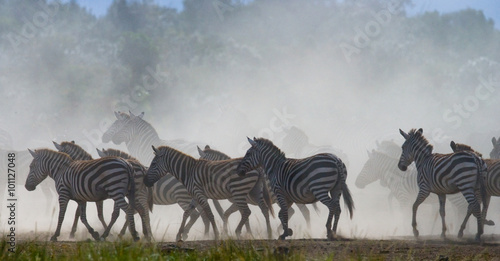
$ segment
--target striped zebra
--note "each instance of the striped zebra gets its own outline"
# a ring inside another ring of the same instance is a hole
[[[341,210],[339,202],[340,196],[342,195],[352,217],[354,206],[353,201],[346,183],[347,173],[344,163],[333,154],[318,154],[307,158],[299,159],[290,159],[286,158],[284,153],[269,140],[262,138],[252,140],[247,138],[251,145],[239,166],[237,171],[242,175],[259,166],[262,166],[270,181],[273,191],[277,198],[278,203],[280,207],[279,217],[283,226],[284,232],[279,238],[283,240],[288,236],[292,235],[293,231],[288,228],[288,208],[294,203],[309,204],[319,201],[328,207],[329,213],[326,225],[328,239],[334,239]],[[332,220],[334,214],[335,219],[332,230]]]
[[[140,215],[142,222],[143,232],[145,236],[146,240],[150,241],[151,237],[151,230],[148,210],[150,210],[148,197],[150,189],[146,188],[143,183],[143,178],[146,172],[145,168],[137,160],[123,157],[133,167],[134,171],[135,193],[135,206],[134,210]],[[73,160],[93,160],[91,155],[73,141],[69,142],[61,142],[61,145],[53,141],[54,145],[58,151],[68,154]],[[95,203],[98,208],[98,217],[106,230],[107,227],[103,217],[103,201],[99,201]],[[75,213],[75,218],[70,236],[71,238],[76,231],[77,223],[79,215],[79,208],[77,208],[77,213]],[[125,233],[126,229],[128,226],[128,220],[126,220],[119,235],[121,238]],[[121,157],[118,155],[108,155],[112,156]]]
[[[500,159],[483,159],[487,166],[487,170],[486,173],[483,173],[485,182],[484,183],[486,194],[485,200],[483,202],[483,207],[482,216],[486,225],[496,225],[492,220],[486,220],[487,212],[490,202],[491,196],[500,196]],[[482,157],[481,153],[477,152],[469,146],[464,144],[456,143],[453,141],[451,141],[450,146],[454,152],[468,151],[475,153],[480,157]],[[469,212],[465,219],[464,224],[465,224],[470,216]],[[460,229],[463,230],[463,228]]]
[[[68,142],[63,142],[59,144],[53,141],[53,143],[57,150],[60,152],[68,154],[73,160],[92,160],[92,156],[80,147],[76,145],[74,141]],[[103,201],[97,201],[95,202],[97,210],[98,218],[105,229],[108,227],[104,219],[103,214]],[[77,208],[75,212],[75,216],[70,234],[70,238],[74,238],[79,220],[81,215],[80,208]]]
[[[493,150],[490,153],[490,158],[493,159],[500,159],[500,138],[498,139],[497,140],[494,136],[492,139]]]
[[[126,212],[129,222],[129,228],[135,241],[139,240],[135,226],[133,215],[133,209],[135,202],[135,184],[133,180],[134,171],[131,165],[121,158],[113,157],[103,158],[95,160],[83,161],[75,161],[67,154],[47,149],[41,149],[33,151],[29,150],[34,159],[30,165],[30,171],[26,181],[25,188],[29,191],[35,190],[37,185],[41,183],[49,175],[55,182],[57,191],[59,195],[59,212],[58,223],[56,231],[50,241],[57,241],[57,238],[60,234],[61,227],[69,200],[73,200],[77,202],[81,212],[81,219],[94,239],[99,241],[99,235],[88,223],[86,217],[86,202],[91,201],[101,201],[108,198],[112,198],[115,202],[112,218],[107,228],[101,237],[103,240],[108,236],[111,228],[118,217],[120,208]],[[129,198],[129,204],[125,200],[125,196]]]
[[[129,114],[122,112],[114,112],[117,119],[102,136],[102,141],[105,143],[112,142],[118,145],[125,142],[127,149],[131,155],[146,165],[150,164],[154,156],[150,145],[157,146],[165,145],[171,146],[184,152],[191,152],[191,155],[195,155],[196,144],[178,140],[170,141],[165,141],[160,139],[155,129],[147,122],[143,120],[144,112],[136,116],[129,111]],[[157,182],[153,188],[154,204],[161,205],[165,205],[178,204],[185,211],[188,209],[192,199],[184,185],[169,173],[168,173]],[[209,231],[210,222],[206,215],[201,211],[201,207],[197,206],[198,211],[194,210],[185,229],[184,240],[187,239],[188,232],[200,215],[205,225],[205,236]],[[213,204],[221,218],[224,212],[219,202],[214,199]]]
[[[259,174],[254,172],[249,173],[245,176],[241,176],[237,174],[236,169],[240,163],[240,159],[236,159],[221,161],[216,161],[198,160],[186,154],[167,146],[162,146],[157,148],[153,147],[155,155],[144,181],[147,186],[151,186],[159,179],[166,174],[170,173],[176,177],[186,187],[193,198],[192,207],[184,213],[183,220],[176,239],[179,241],[184,229],[185,222],[196,203],[201,206],[208,217],[212,225],[216,240],[218,240],[218,230],[214,220],[214,216],[207,201],[208,198],[217,199],[232,199],[237,205],[240,211],[242,217],[236,229],[236,234],[239,238],[243,226],[246,222],[251,213],[246,201],[247,196],[256,184],[259,179]]]
[[[419,192],[416,200],[413,205],[412,224],[414,236],[418,237],[419,233],[417,229],[416,216],[417,210],[420,204],[428,197],[431,192],[438,195],[440,206],[440,212],[442,223],[442,230],[441,237],[445,238],[446,227],[445,220],[445,206],[446,194],[462,193],[469,204],[468,212],[471,211],[477,219],[477,224],[478,228],[475,240],[479,241],[483,231],[483,221],[481,213],[480,203],[476,196],[476,192],[480,191],[481,195],[485,195],[482,176],[482,170],[486,167],[483,160],[473,153],[467,152],[462,152],[450,154],[440,154],[432,153],[433,147],[423,135],[423,130],[412,129],[408,134],[400,129],[400,134],[406,139],[402,146],[402,152],[398,166],[402,171],[406,171],[409,165],[414,161],[416,165],[418,173],[417,180],[419,188]]]
[[[259,169],[255,170],[259,174],[259,179],[256,184],[253,188],[248,194],[246,199],[248,204],[256,205],[260,208],[265,218],[268,236],[268,238],[272,238],[272,231],[269,216],[269,211],[274,218],[274,211],[272,205],[272,199],[269,191],[267,186],[266,186],[264,173],[260,167]],[[211,149],[207,144],[204,150],[202,150],[198,147],[198,151],[200,155],[200,159],[212,161],[228,160],[232,159],[225,154],[219,151]],[[238,210],[238,206],[232,199],[228,200],[233,204],[225,211],[223,219],[224,227],[227,227],[227,223],[230,215]],[[251,231],[248,219],[245,224],[247,231]]]

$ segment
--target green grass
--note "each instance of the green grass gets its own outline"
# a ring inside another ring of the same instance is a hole
[[[115,242],[95,242],[91,241],[77,242],[60,242],[56,243],[48,242],[30,241],[18,242],[15,253],[10,253],[6,242],[2,241],[0,245],[2,251],[0,255],[0,260],[69,260],[73,261],[78,260],[160,260],[228,260],[311,260],[300,252],[280,253],[279,249],[274,249],[258,248],[251,245],[245,246],[238,245],[232,241],[223,241],[218,244],[201,251],[193,249],[189,249],[173,246],[163,246],[155,244],[134,243],[125,241]],[[321,259],[329,259],[326,256]]]

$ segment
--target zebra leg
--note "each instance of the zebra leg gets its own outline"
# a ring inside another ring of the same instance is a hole
[[[228,220],[231,214],[232,214],[237,211],[238,211],[239,207],[238,208],[237,204],[233,203],[224,213],[223,216],[223,230],[226,235],[228,235]]]
[[[214,233],[214,237],[215,241],[218,241],[219,236],[219,232],[215,222],[213,213],[212,212],[208,203],[206,195],[202,194],[202,192],[200,191],[196,191],[195,190],[194,195],[197,200],[198,205],[202,207],[204,212],[212,225]]]
[[[478,228],[475,240],[480,242],[480,238],[483,233],[483,219],[480,207],[480,204],[476,197],[474,191],[468,190],[464,190],[466,191],[462,191],[462,193],[466,199],[469,204],[468,208],[467,215],[463,222],[459,232],[459,237],[463,237],[463,231],[465,228],[467,221],[470,216],[470,212],[471,213],[477,218],[477,224]]]
[[[78,206],[75,212],[75,215],[72,227],[70,234],[70,238],[73,239],[75,235],[75,233],[77,229],[78,221],[80,218],[80,213],[81,215],[80,208],[79,206]]]
[[[445,208],[446,198],[446,194],[440,194],[438,195],[440,210],[439,208],[439,213],[441,217],[442,223],[442,231],[441,236],[442,238],[446,238],[446,229],[447,231],[445,220]]]
[[[308,230],[312,229],[311,228],[310,219],[310,212],[306,205],[304,204],[296,204],[296,205],[302,214],[304,218],[306,221]],[[290,219],[292,215],[293,214],[290,214]]]
[[[263,197],[260,197],[258,204],[259,207],[264,216],[266,222],[266,226],[268,235],[268,239],[272,239],[272,231],[270,223],[269,210],[269,209],[266,203],[265,202]],[[250,223],[248,222],[247,222],[248,224]]]
[[[95,202],[97,210],[98,217],[100,221],[104,228],[105,230],[107,227],[107,225],[104,219],[103,212],[103,201],[99,201]]]
[[[80,210],[81,211],[80,216],[81,222],[85,225],[87,229],[94,239],[94,240],[99,241],[99,235],[89,224],[86,217],[86,207],[87,203],[83,201],[79,201],[81,202],[78,202],[78,207]]]
[[[486,219],[487,213],[487,212],[489,205],[491,197],[490,195],[486,195],[485,202],[483,203],[483,207],[482,216],[484,220],[484,225],[492,226],[495,225],[494,221]]]
[[[294,215],[295,211],[293,207],[291,207],[291,204],[289,208],[288,206],[288,220],[290,220],[293,215]],[[278,232],[283,229],[283,225],[281,223],[278,227]]]
[[[242,198],[235,198],[236,204],[237,205],[242,217],[235,231],[237,238],[240,238],[242,228],[248,220],[249,217],[251,213],[251,211],[247,204],[245,198],[247,197],[245,196]],[[251,234],[251,231],[248,232]]]
[[[336,206],[339,205],[339,201],[332,198],[328,195],[328,191],[320,190],[313,190],[312,192],[316,198],[317,199],[326,206],[328,207],[329,211],[329,213],[326,224],[327,234],[327,238],[328,240],[332,240],[334,239],[334,235],[332,231],[332,220],[334,215],[337,215],[336,220],[338,220],[337,212],[341,208]],[[338,197],[339,193],[338,191],[337,193],[335,187],[330,193],[331,195],[335,195],[336,199]]]
[[[103,239],[104,241],[109,234],[112,227],[116,221],[119,215],[120,208],[118,203],[119,202],[115,201],[113,210],[111,218],[111,220],[108,226],[105,230],[101,237],[102,241]]]
[[[134,210],[131,205],[126,202],[124,198],[124,197],[118,199],[118,205],[126,214],[126,219],[128,220],[129,224],[129,230],[131,233],[134,241],[138,241],[140,239],[137,232],[135,227],[134,214]],[[131,201],[130,197],[129,199],[129,203]]]
[[[136,202],[139,204],[136,204],[136,209],[139,214],[141,218],[142,223],[143,233],[147,241],[150,242],[151,240],[152,233],[150,225],[150,219],[148,211],[147,204],[147,199],[146,201],[142,201]]]
[[[188,234],[186,233],[188,232],[184,232],[187,218],[190,216],[193,211],[195,211],[195,206],[193,201],[190,205],[189,203],[187,210],[186,208],[183,215],[183,221],[182,219],[181,225],[178,232],[176,236],[176,241],[181,242],[182,240],[182,235],[184,235],[184,239],[187,239]],[[194,202],[194,199],[193,200]]]
[[[50,240],[53,241],[57,241],[57,238],[60,234],[61,227],[64,219],[64,217],[69,199],[69,198],[59,195],[59,207],[60,207],[59,211],[58,224],[55,232],[53,236],[52,236]]]
[[[430,193],[429,191],[420,189],[416,200],[413,205],[412,212],[412,225],[414,236],[417,237],[419,236],[419,231],[418,233],[417,227],[416,216],[419,205],[428,197]]]
[[[282,193],[276,193],[277,200],[280,207],[280,210],[278,215],[282,224],[283,230],[283,234],[279,236],[280,241],[281,240],[285,240],[287,236],[289,236],[293,235],[293,230],[289,228],[288,227],[288,209],[292,204],[288,202],[287,201],[285,197],[280,194]]]
[[[129,224],[128,220],[126,219],[124,224],[118,236],[120,238],[122,238],[125,233],[127,228]]]

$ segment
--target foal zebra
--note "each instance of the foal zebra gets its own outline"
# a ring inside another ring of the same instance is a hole
[[[102,141],[106,143],[111,141],[118,145],[124,142],[131,155],[146,165],[150,164],[154,156],[151,149],[151,145],[155,146],[168,145],[185,152],[189,152],[193,155],[198,152],[194,151],[196,144],[178,140],[170,141],[165,141],[160,139],[155,129],[147,122],[143,120],[144,112],[139,115],[129,114],[122,112],[114,112],[117,119],[102,136]],[[178,204],[185,211],[188,209],[192,199],[184,185],[168,172],[164,177],[157,182],[153,188],[154,204],[161,205],[167,205]],[[205,225],[205,236],[209,231],[210,222],[203,211],[198,211],[194,210],[185,229],[184,239],[187,239],[187,234],[200,215]],[[214,199],[213,204],[221,217],[224,212],[219,202]]]
[[[408,166],[414,161],[416,165],[418,173],[417,179],[419,188],[419,192],[416,200],[413,205],[412,224],[414,236],[418,237],[419,233],[417,229],[416,216],[417,210],[420,204],[428,197],[431,192],[438,195],[440,206],[440,213],[442,221],[442,231],[441,235],[444,239],[446,230],[445,217],[445,206],[446,194],[462,193],[469,204],[468,212],[471,211],[477,219],[478,231],[476,235],[476,240],[479,241],[483,231],[483,221],[479,201],[476,197],[476,192],[479,190],[482,196],[485,197],[485,191],[483,183],[482,172],[487,169],[484,161],[475,154],[468,152],[461,152],[450,154],[440,154],[432,153],[433,146],[427,140],[423,135],[423,130],[412,129],[408,134],[400,129],[400,134],[406,139],[402,146],[402,152],[398,166],[402,171],[406,171]]]
[[[121,158],[111,157],[94,160],[84,161],[75,161],[67,154],[46,149],[41,149],[33,151],[29,150],[34,159],[30,165],[30,170],[26,182],[25,187],[28,191],[32,191],[48,176],[54,179],[59,197],[59,215],[57,228],[50,241],[57,241],[69,199],[77,202],[81,212],[81,219],[94,239],[99,241],[99,235],[88,223],[86,217],[86,202],[91,201],[101,201],[108,198],[112,198],[115,202],[112,218],[102,237],[104,240],[109,234],[109,232],[119,215],[120,208],[126,212],[129,222],[129,228],[135,241],[139,240],[135,226],[133,215],[133,209],[135,202],[135,184],[133,179],[134,171],[131,165]],[[125,201],[125,196],[128,196],[130,204]]]
[[[271,184],[273,191],[277,198],[280,208],[279,217],[283,226],[284,232],[279,238],[283,240],[288,236],[292,235],[293,231],[288,228],[288,208],[294,203],[309,204],[319,201],[328,207],[329,213],[326,225],[328,239],[334,239],[341,210],[339,200],[342,193],[345,202],[349,210],[351,219],[354,207],[353,201],[345,181],[347,177],[347,172],[344,163],[333,154],[319,154],[303,159],[289,159],[269,140],[263,138],[255,139],[254,140],[248,139],[251,145],[243,159],[239,165],[237,171],[242,175],[255,168],[261,166],[266,172]],[[332,220],[334,214],[335,219],[332,230]]]
[[[268,238],[272,238],[272,231],[269,218],[269,211],[274,218],[274,211],[272,205],[272,199],[265,182],[265,175],[260,168],[256,170],[259,176],[257,183],[247,196],[247,203],[254,205],[258,205],[262,212],[265,218],[268,236]],[[204,150],[202,150],[198,147],[198,151],[200,155],[200,159],[212,161],[228,160],[232,159],[225,154],[219,151],[211,149],[207,144]],[[234,203],[232,199],[228,200],[233,203],[225,212],[223,218],[224,226],[226,231],[228,219],[230,215],[238,210],[238,207],[236,203]],[[245,224],[247,231],[251,231],[248,219]]]
[[[60,152],[68,154],[73,160],[92,160],[92,156],[80,147],[76,145],[74,141],[68,142],[63,142],[59,144],[53,141],[53,143],[57,150]],[[103,214],[103,201],[97,201],[95,202],[97,210],[98,218],[105,229],[108,227],[104,219]],[[81,215],[80,208],[77,208],[75,212],[75,216],[70,234],[70,238],[74,238],[80,216]]]
[[[487,170],[486,173],[483,173],[485,182],[484,184],[486,192],[486,196],[483,202],[483,207],[482,216],[484,220],[485,224],[494,225],[494,222],[486,219],[488,207],[490,202],[491,196],[500,196],[500,159],[483,159],[487,166]],[[469,151],[475,153],[480,157],[482,157],[482,155],[474,150],[469,146],[464,144],[456,143],[453,141],[451,141],[450,146],[454,152]],[[464,225],[470,216],[469,212],[465,219]],[[463,228],[460,229],[463,230]]]
[[[155,156],[148,171],[144,181],[147,186],[151,186],[166,173],[172,173],[181,183],[185,185],[193,199],[190,209],[185,212],[182,223],[177,236],[177,240],[180,240],[180,236],[183,232],[186,219],[195,206],[195,203],[199,204],[207,215],[212,225],[216,240],[218,240],[218,230],[214,220],[214,216],[207,201],[208,198],[217,199],[232,199],[239,209],[242,216],[241,220],[236,229],[236,235],[239,237],[241,233],[242,227],[246,222],[251,213],[246,201],[248,194],[254,187],[259,179],[259,173],[251,172],[244,176],[237,175],[236,169],[240,163],[239,159],[216,161],[198,160],[188,155],[167,146],[162,146],[156,149],[153,145]]]
[[[134,171],[135,193],[135,209],[141,217],[143,230],[146,240],[150,241],[151,237],[151,230],[148,210],[151,210],[148,198],[150,189],[146,188],[143,183],[143,178],[146,172],[145,168],[136,160],[132,158],[120,157],[126,159],[129,164],[133,167]],[[73,160],[92,160],[92,156],[79,146],[72,141],[70,142],[63,142],[60,144],[53,142],[58,151],[68,154]],[[103,216],[103,201],[96,202],[99,217],[106,230],[106,225]],[[70,236],[74,236],[76,230],[79,213],[79,207],[77,211]],[[126,220],[120,233],[119,236],[123,236],[128,226],[128,220]],[[114,156],[119,157],[119,155],[107,155],[110,156]]]

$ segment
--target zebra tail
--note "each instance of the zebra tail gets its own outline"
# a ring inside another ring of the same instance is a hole
[[[342,175],[341,182],[342,182],[341,186],[343,199],[344,199],[344,202],[347,207],[349,211],[350,217],[350,219],[352,219],[354,207],[354,203],[349,189],[346,183],[347,174],[347,170],[345,164],[341,161],[339,173],[343,174]]]
[[[125,161],[126,162],[129,173],[129,185],[130,183],[128,194],[129,204],[132,209],[132,211],[135,211],[135,195],[136,191],[135,184],[135,177],[134,179],[135,172],[134,168],[129,163]]]
[[[147,197],[148,197],[147,201],[150,212],[152,213],[154,204],[153,203],[153,187],[148,187],[147,190],[148,190],[147,193]]]
[[[262,184],[263,199],[269,210],[269,211],[273,218],[275,218],[275,213],[272,204],[272,199],[269,191],[266,185],[265,178],[263,175],[259,175],[259,178]]]
[[[480,188],[481,197],[483,204],[486,202],[487,195],[483,176],[484,177],[483,173],[487,172],[487,166],[483,159],[479,157],[476,155],[474,155],[477,167],[478,167],[478,179]],[[482,218],[485,219],[485,217]]]

